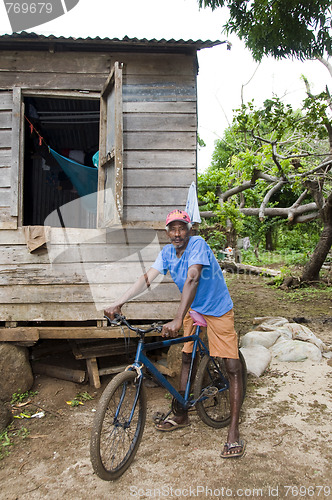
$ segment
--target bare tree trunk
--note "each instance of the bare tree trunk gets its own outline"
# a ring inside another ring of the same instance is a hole
[[[273,231],[270,227],[265,234],[265,250],[270,251],[276,250],[275,249],[275,247],[273,239]]]
[[[319,281],[319,273],[324,262],[332,245],[332,194],[330,194],[325,207],[323,211],[322,217],[324,224],[323,230],[321,234],[320,239],[309,261],[306,265],[302,274],[301,279],[302,282]]]

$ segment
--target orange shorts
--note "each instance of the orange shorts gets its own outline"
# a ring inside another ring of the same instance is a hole
[[[219,317],[203,315],[207,323],[207,334],[208,338],[210,355],[214,357],[237,359],[239,358],[238,349],[238,341],[237,334],[234,327],[234,313],[232,308],[230,311]],[[184,336],[188,336],[194,334],[196,328],[193,324],[193,320],[188,311],[183,321]],[[182,351],[186,353],[191,353],[193,348],[193,342],[184,342],[184,345]]]

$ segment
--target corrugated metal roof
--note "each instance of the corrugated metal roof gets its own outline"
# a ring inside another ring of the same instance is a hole
[[[225,43],[226,41],[217,40],[213,41],[209,40],[185,40],[181,39],[177,40],[173,39],[142,39],[125,37],[121,39],[117,38],[105,38],[95,37],[79,38],[50,35],[48,36],[25,32],[6,34],[0,36],[0,46],[2,49],[33,50],[42,50],[46,47],[49,48],[52,44],[61,46],[62,50],[82,50],[83,45],[85,50],[102,51],[106,49],[123,50],[140,50],[144,51],[152,49],[158,51],[168,51],[199,50],[204,48],[208,48]]]

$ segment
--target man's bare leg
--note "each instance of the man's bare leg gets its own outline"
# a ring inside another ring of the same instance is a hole
[[[234,443],[239,442],[239,423],[240,411],[242,403],[243,394],[242,373],[242,366],[240,360],[227,358],[225,360],[225,364],[230,384],[229,392],[230,398],[230,412],[231,418],[228,432],[227,443]],[[239,447],[235,447],[228,451],[229,455],[236,454],[242,451],[240,445]],[[227,453],[226,446],[223,453]]]

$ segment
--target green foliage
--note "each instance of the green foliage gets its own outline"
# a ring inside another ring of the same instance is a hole
[[[302,284],[300,289],[296,289],[292,291],[290,290],[286,292],[279,292],[282,293],[281,300],[285,300],[284,294],[287,293],[287,300],[293,302],[297,302],[315,300],[323,299],[332,300],[332,287],[322,282],[313,287],[308,287]]]
[[[74,399],[71,400],[67,402],[70,406],[75,407],[81,405],[85,404],[83,403],[89,400],[92,400],[93,398],[89,393],[85,392],[82,393],[77,393],[77,394]]]
[[[13,394],[11,400],[11,404],[20,403],[21,403],[30,398],[38,394],[38,391],[30,391],[30,390],[23,393],[19,390],[18,392]]]
[[[206,147],[206,143],[204,141],[200,136],[201,135],[197,134],[197,143],[200,148],[205,147]]]
[[[27,428],[23,426],[19,429],[14,428],[13,424],[10,424],[5,430],[0,433],[0,460],[4,459],[4,458],[10,454],[10,448],[15,444],[16,438],[24,439],[28,436],[30,432]]]
[[[255,0],[251,1],[245,0],[198,0],[199,6],[215,8],[222,7],[229,7],[229,18],[224,27],[225,33],[234,33],[245,42],[246,47],[250,50],[255,60],[260,61],[264,55],[270,55],[278,59],[288,57],[294,57],[301,60],[312,58],[325,52],[332,55],[332,44],[330,32],[331,26],[331,0]]]
[[[216,230],[211,233],[211,234],[207,239],[208,243],[210,247],[214,252],[218,252],[226,246],[226,238],[225,233],[221,231]]]
[[[0,459],[1,461],[4,457],[9,455],[9,447],[13,445],[13,443],[10,437],[10,432],[7,427],[3,432],[0,433]]]
[[[245,251],[241,249],[242,263],[245,264],[252,265],[262,267],[266,267],[278,265],[279,266],[286,271],[287,268],[291,266],[303,266],[307,259],[307,252],[303,251],[279,250],[271,252],[267,251],[262,248],[259,249],[259,259],[252,248]]]

